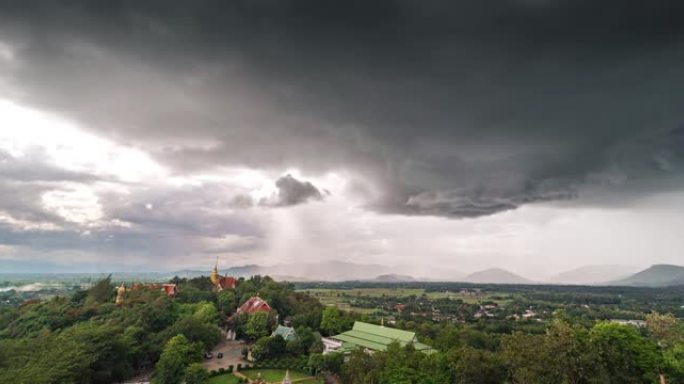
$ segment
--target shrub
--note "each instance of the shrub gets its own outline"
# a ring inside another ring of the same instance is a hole
[[[234,372],[233,371],[234,366],[233,365],[229,365],[228,368],[228,372],[230,373]]]
[[[239,362],[236,367],[236,371],[241,371],[242,367],[242,366]]]

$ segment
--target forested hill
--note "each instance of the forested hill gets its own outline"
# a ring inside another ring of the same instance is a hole
[[[248,298],[257,294],[270,303],[274,315],[288,316],[302,329],[318,329],[322,308],[318,301],[293,290],[291,285],[256,276],[247,280],[241,279],[236,289],[214,292],[208,278],[174,279],[178,287],[178,295],[172,299],[157,288],[143,288],[127,291],[123,303],[115,304],[116,285],[107,277],[88,290],[80,291],[70,297],[57,297],[44,301],[29,301],[18,307],[0,308],[0,383],[35,384],[103,384],[121,382],[140,372],[155,369],[154,382],[160,384],[180,383],[188,365],[201,370],[202,352],[212,349],[222,337],[218,326]],[[270,334],[270,325],[275,319],[263,317],[252,322],[250,318],[239,324],[240,335],[248,340]],[[183,351],[182,358],[177,357],[179,349]],[[163,354],[169,350],[166,362]]]
[[[614,282],[613,285],[640,286],[659,287],[684,285],[684,267],[675,265],[662,264],[658,264],[650,267],[629,277]]]
[[[478,283],[509,284],[532,284],[533,282],[516,274],[506,270],[498,268],[492,268],[472,273],[464,278],[463,282]]]

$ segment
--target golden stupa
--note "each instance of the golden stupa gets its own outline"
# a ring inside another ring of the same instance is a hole
[[[216,286],[219,284],[220,278],[218,271],[218,256],[216,262],[216,263],[210,274],[210,279],[213,285]]]
[[[117,295],[115,301],[116,304],[122,304],[124,300],[124,297],[126,290],[124,283],[122,282],[120,286],[117,290]]]

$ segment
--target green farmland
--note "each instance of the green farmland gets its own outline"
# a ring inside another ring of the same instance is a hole
[[[491,301],[501,305],[506,304],[510,299],[509,294],[494,292],[484,292],[478,295],[470,294],[464,294],[457,291],[429,292],[422,288],[408,288],[397,287],[393,288],[362,288],[344,289],[322,288],[301,289],[300,291],[318,299],[323,305],[334,305],[340,309],[362,313],[372,313],[377,311],[377,309],[357,307],[354,304],[356,299],[365,297],[378,298],[388,297],[401,298],[420,297],[424,295],[431,300],[447,299],[456,300],[461,300],[466,303],[471,304],[487,301]]]

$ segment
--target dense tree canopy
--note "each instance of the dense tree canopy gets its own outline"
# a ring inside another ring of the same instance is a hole
[[[202,345],[198,343],[192,343],[184,336],[179,334],[170,339],[165,346],[159,360],[156,365],[153,381],[154,384],[180,384],[185,381],[186,371],[189,367],[191,363],[195,363],[201,361],[201,357]],[[193,368],[190,374],[195,375],[195,368]]]
[[[257,361],[308,354],[308,367],[314,372],[334,372],[344,384],[446,383],[451,384],[554,384],[655,383],[662,377],[668,384],[684,382],[684,325],[675,315],[653,312],[645,317],[645,327],[587,318],[564,306],[546,318],[534,320],[513,320],[504,316],[462,322],[440,321],[419,315],[428,309],[449,311],[472,318],[468,305],[458,300],[430,299],[425,295],[409,298],[402,312],[389,312],[394,327],[415,331],[420,342],[433,346],[437,352],[429,354],[417,351],[410,345],[391,344],[386,350],[369,354],[362,350],[353,351],[347,358],[335,353],[324,355],[321,335],[330,336],[349,330],[356,319],[378,323],[387,310],[378,314],[343,311],[333,306],[324,307],[313,297],[295,290],[291,284],[274,282],[271,278],[258,276],[248,279],[239,279],[237,289],[215,292],[207,278],[175,279],[180,295],[173,300],[157,289],[141,288],[126,291],[122,305],[113,304],[116,285],[108,278],[98,281],[90,290],[78,291],[70,297],[57,297],[42,301],[30,301],[18,306],[0,309],[0,382],[24,384],[73,383],[110,383],[125,380],[142,371],[154,371],[154,383],[205,383],[208,374],[200,364],[202,352],[212,349],[221,339],[220,326],[235,326],[239,335],[249,341],[251,356]],[[274,308],[269,312],[234,315],[238,306],[257,293]],[[289,322],[295,329],[296,337],[286,342],[281,336],[270,337],[277,320]],[[585,298],[567,298],[571,301],[600,302],[612,306],[625,301],[606,294],[592,294]],[[397,299],[388,296],[363,299],[355,298],[356,303],[373,302],[393,311]],[[516,295],[508,304],[517,311],[525,311],[531,304]],[[548,294],[532,293],[547,300],[555,300],[566,294],[550,290]],[[496,301],[484,301],[485,305],[496,309]],[[535,305],[541,313],[548,303]]]
[[[155,383],[174,383],[178,380],[201,382],[204,373],[192,363],[200,361],[202,352],[213,348],[221,339],[220,329],[235,312],[237,306],[258,293],[274,308],[270,313],[261,312],[236,318],[238,328],[253,341],[270,335],[277,318],[289,317],[298,323],[302,336],[289,346],[283,340],[279,343],[268,342],[268,355],[297,354],[308,353],[308,349],[318,340],[311,329],[320,323],[322,307],[318,301],[294,290],[291,284],[276,282],[267,277],[256,276],[249,279],[240,279],[237,289],[217,292],[207,277],[187,279],[175,278],[171,280],[179,286],[177,298],[169,298],[156,287],[141,285],[134,289],[127,289],[121,306],[114,303],[116,289],[121,282],[114,284],[110,277],[98,281],[90,289],[76,292],[70,297],[56,297],[43,301],[32,301],[12,308],[0,308],[0,382],[25,384],[72,383],[110,383],[127,379],[140,371],[155,369]]]
[[[556,318],[547,328],[545,334],[532,334],[517,332],[501,337],[499,345],[492,350],[473,347],[464,342],[461,333],[468,333],[467,328],[447,328],[438,335],[434,343],[443,347],[439,352],[429,355],[416,351],[409,345],[403,348],[398,345],[392,345],[385,351],[369,355],[360,350],[352,353],[339,371],[344,383],[388,384],[396,383],[517,384],[529,383],[548,384],[656,383],[661,373],[673,383],[680,383],[684,357],[682,344],[667,348],[663,354],[659,353],[656,343],[633,326],[606,322],[598,323],[589,328]],[[314,359],[310,364],[321,366],[321,362]]]

